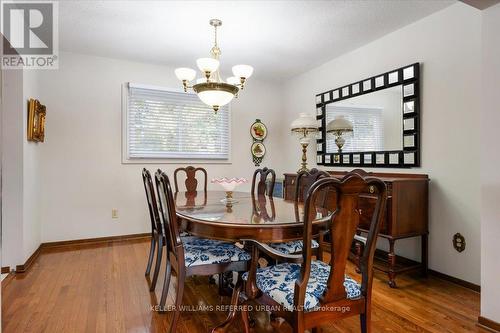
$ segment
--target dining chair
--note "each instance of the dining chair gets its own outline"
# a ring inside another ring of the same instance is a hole
[[[204,174],[204,186],[203,188],[205,193],[207,190],[207,185],[208,179],[207,172],[204,168],[200,167],[186,166],[188,167],[183,167],[177,168],[174,172],[174,180],[175,192],[179,192],[178,179],[178,172],[184,172],[186,177],[184,182],[185,186],[187,192],[193,192],[197,191],[198,185],[198,181],[196,177],[197,172]]]
[[[177,278],[175,304],[173,317],[170,323],[169,332],[175,332],[180,313],[184,288],[185,278],[194,275],[208,276],[228,272],[246,272],[251,257],[247,252],[231,243],[217,240],[194,237],[195,236],[181,237],[178,224],[174,199],[169,179],[165,173],[158,170],[155,175],[155,180],[159,201],[159,210],[164,232],[166,236],[166,242],[167,256],[164,282],[160,304],[160,309],[164,308],[170,282],[171,272],[175,271]]]
[[[314,168],[309,171],[302,171],[298,173],[295,182],[295,189],[294,202],[304,202],[308,190],[318,179],[331,176],[328,172],[319,170]],[[303,244],[302,240],[296,240],[292,241],[279,243],[272,243],[268,245],[284,254],[297,254],[302,252],[303,248]],[[316,256],[320,261],[322,258],[322,246],[324,233],[321,233],[318,240],[312,239],[311,245],[314,250]],[[319,195],[321,196],[319,205],[324,208],[327,204],[326,199],[326,194],[324,191]],[[301,192],[301,187],[303,188]]]
[[[256,169],[253,175],[252,182],[251,193],[254,194],[257,189],[257,195],[266,195],[272,198],[273,194],[276,177],[275,171],[266,167],[262,168]],[[270,176],[269,184],[267,177]],[[257,176],[259,180],[257,184]]]
[[[253,252],[258,254],[253,256],[249,272],[244,274],[235,287],[233,296],[240,293],[244,281],[244,292],[248,299],[254,299],[259,303],[269,305],[273,315],[283,318],[291,324],[294,333],[301,333],[308,329],[312,329],[324,323],[356,315],[360,316],[361,333],[371,333],[371,314],[373,267],[373,260],[376,247],[376,238],[385,213],[387,195],[385,183],[379,179],[369,177],[365,178],[357,174],[348,174],[340,180],[332,177],[318,179],[307,191],[304,209],[304,251],[299,255],[289,255],[281,253],[264,244],[251,240],[244,240],[254,246]],[[358,197],[368,190],[369,186],[373,186],[376,202],[363,254],[360,260],[361,284],[346,274],[346,265],[351,244],[359,224],[360,213],[358,209]],[[336,202],[336,209],[332,214],[328,222],[332,238],[331,253],[336,254],[331,256],[329,263],[312,259],[312,226],[316,217],[315,207],[322,191],[328,194],[335,193],[332,197]],[[280,257],[284,262],[276,265],[259,268],[256,259],[261,252]],[[248,307],[241,306],[245,331],[249,332]]]
[[[165,245],[165,238],[164,236],[158,209],[152,177],[150,171],[143,167],[142,176],[151,223],[151,238],[149,255],[145,275],[149,277],[155,253],[156,251],[156,261],[150,288],[151,292],[155,289],[161,265],[163,249]]]

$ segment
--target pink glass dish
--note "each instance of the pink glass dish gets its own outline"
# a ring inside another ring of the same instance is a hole
[[[215,184],[219,184],[224,190],[226,192],[226,196],[224,199],[220,200],[225,203],[233,203],[237,202],[236,200],[232,198],[233,191],[234,191],[237,186],[247,183],[249,181],[245,178],[228,178],[224,177],[222,178],[215,178],[211,180],[211,183]]]

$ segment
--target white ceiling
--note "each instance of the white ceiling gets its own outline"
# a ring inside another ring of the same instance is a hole
[[[254,65],[256,77],[269,80],[282,80],[301,73],[448,6],[456,1],[442,0],[372,0],[338,1],[61,1],[59,7],[59,34],[61,50],[173,66],[196,67],[195,59],[209,55],[209,51],[212,46],[213,32],[208,23],[210,18],[222,18],[223,24],[219,31],[219,44],[222,50],[221,60],[223,76],[230,76],[230,66],[240,63]]]

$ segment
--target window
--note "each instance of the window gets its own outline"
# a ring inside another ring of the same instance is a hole
[[[127,160],[140,159],[196,159],[229,160],[229,140],[230,136],[229,123],[229,109],[227,105],[223,107],[215,114],[212,108],[202,103],[195,94],[181,92],[130,83],[128,86],[125,103],[126,107],[124,124]]]
[[[343,116],[353,124],[353,130],[355,134],[347,137],[342,152],[348,152],[380,151],[384,150],[384,126],[383,121],[382,108],[368,107],[337,106],[333,105],[328,105],[326,111],[326,124],[338,116]],[[334,137],[328,134],[326,144],[326,151],[330,153],[336,153],[338,149],[335,143]]]

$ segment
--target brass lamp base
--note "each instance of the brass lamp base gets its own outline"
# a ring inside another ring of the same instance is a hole
[[[306,142],[302,143],[301,142],[302,148],[302,160],[301,167],[297,172],[297,173],[304,172],[308,172],[309,170],[307,167],[307,151],[308,143]]]
[[[333,160],[337,163],[340,162],[340,157],[342,153],[342,149],[345,143],[345,139],[342,137],[342,133],[341,132],[335,134],[336,138],[335,139],[335,144],[337,145],[338,149],[338,155],[335,155],[335,160]]]
[[[309,172],[309,169],[306,167],[302,166],[298,171],[297,169],[297,173],[305,172]]]

